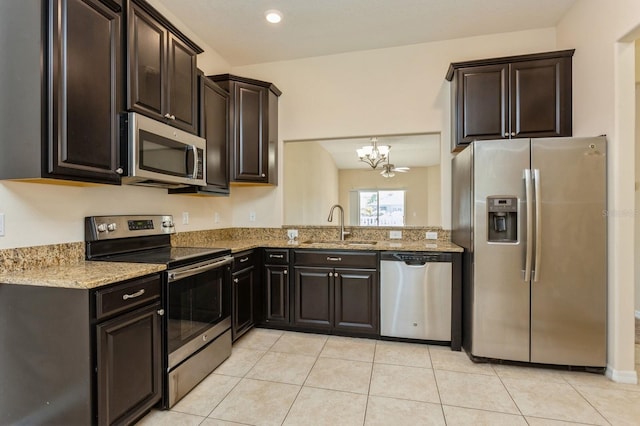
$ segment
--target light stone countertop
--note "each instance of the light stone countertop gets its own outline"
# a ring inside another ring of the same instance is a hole
[[[113,262],[79,261],[64,265],[36,266],[0,273],[0,283],[5,284],[31,285],[37,286],[82,289],[92,289],[105,285],[143,276],[149,274],[166,270],[166,266],[159,264],[148,264]],[[240,239],[218,240],[212,239],[204,241],[200,240],[191,244],[180,244],[185,246],[219,248],[228,248],[234,253],[262,247],[268,248],[301,249],[355,250],[374,251],[413,251],[436,252],[463,252],[462,248],[448,241],[430,240],[413,241],[401,240],[388,240],[376,241],[376,244],[356,245],[348,245],[354,240],[347,240],[343,243],[336,241],[308,243],[304,241],[291,243],[286,240],[262,239]]]
[[[149,274],[166,270],[166,266],[159,264],[147,264],[112,262],[83,261],[76,264],[43,267],[4,273],[0,274],[0,283],[52,287],[80,289],[92,289],[105,285],[143,276]]]
[[[316,249],[347,250],[384,251],[413,251],[436,252],[463,252],[462,248],[450,242],[434,240],[410,241],[399,240],[395,241],[386,240],[382,241],[378,241],[374,244],[360,245],[362,244],[349,245],[350,240],[346,240],[344,245],[338,241],[306,243],[308,242],[295,242],[291,243],[286,240],[261,240],[239,239],[237,240],[215,240],[208,243],[199,243],[197,246],[203,247],[228,248],[234,253],[261,247],[269,248]]]

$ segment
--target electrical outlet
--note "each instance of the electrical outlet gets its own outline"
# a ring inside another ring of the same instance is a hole
[[[249,221],[254,222],[256,219],[256,212],[253,211],[249,213]]]
[[[432,232],[426,232],[426,239],[431,240],[437,240],[438,238],[438,232],[434,231],[430,231]]]
[[[219,223],[220,221],[220,216],[218,212],[215,212],[214,215],[214,223]]]
[[[389,231],[389,238],[392,239],[401,239],[402,237],[402,231]]]
[[[294,240],[298,238],[298,230],[296,229],[288,229],[287,231],[287,235],[289,240]]]
[[[185,225],[189,224],[189,212],[183,212],[182,215],[182,223]]]
[[[5,234],[5,217],[4,213],[0,213],[0,237],[4,236]]]

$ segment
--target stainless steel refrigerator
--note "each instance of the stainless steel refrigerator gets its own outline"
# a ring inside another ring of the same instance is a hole
[[[606,262],[606,141],[604,137],[588,138],[517,139],[474,142],[454,157],[452,165],[452,241],[465,248],[463,264],[463,347],[473,357],[576,366],[604,367],[606,363],[606,313],[607,285]]]

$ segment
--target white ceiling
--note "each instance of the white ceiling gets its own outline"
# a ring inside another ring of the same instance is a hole
[[[377,136],[378,145],[387,145],[391,147],[389,155],[390,163],[398,167],[425,167],[440,164],[440,133],[430,134]],[[332,139],[316,141],[330,153],[334,160],[338,169],[372,169],[369,165],[359,160],[355,150],[371,143],[371,137],[358,137],[356,138]],[[382,166],[377,166],[380,171]]]
[[[233,66],[237,66],[405,45],[442,40],[555,26],[568,9],[578,0],[157,0],[174,14]],[[264,11],[276,9],[282,12],[284,17],[281,23],[276,25],[265,22]]]

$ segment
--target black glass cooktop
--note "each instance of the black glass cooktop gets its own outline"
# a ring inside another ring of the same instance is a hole
[[[104,256],[91,260],[96,260],[137,263],[162,264],[174,267],[213,259],[230,254],[231,250],[224,248],[210,248],[188,247],[161,247],[159,248],[149,249],[119,254]]]

